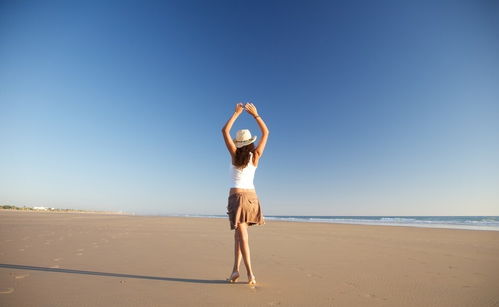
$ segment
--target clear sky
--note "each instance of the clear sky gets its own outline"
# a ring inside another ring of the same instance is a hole
[[[125,211],[145,214],[226,214],[230,160],[220,130],[234,110],[235,102],[253,101],[270,130],[269,141],[254,181],[265,215],[499,215],[499,6],[497,1],[462,1],[130,1],[1,1],[0,11],[0,204]],[[243,114],[233,127],[232,134],[246,127],[259,136],[258,126],[248,114]]]

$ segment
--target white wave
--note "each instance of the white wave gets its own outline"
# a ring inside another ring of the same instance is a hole
[[[492,218],[486,221],[482,220],[450,220],[438,219],[430,220],[420,219],[409,217],[394,217],[364,218],[340,218],[330,217],[326,218],[310,217],[264,217],[269,220],[296,222],[310,222],[329,223],[350,224],[373,225],[398,226],[408,226],[417,227],[438,228],[462,229],[479,230],[488,230],[499,231],[499,221],[492,219]]]

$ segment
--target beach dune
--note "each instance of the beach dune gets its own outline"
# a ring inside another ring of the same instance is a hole
[[[242,263],[242,282],[230,285],[223,280],[230,275],[233,258],[233,236],[227,219],[207,218],[151,217],[99,214],[0,211],[0,306],[275,306],[499,306],[499,232],[423,228],[267,221],[265,225],[250,227],[251,256],[258,285],[253,287],[245,284],[246,276]]]

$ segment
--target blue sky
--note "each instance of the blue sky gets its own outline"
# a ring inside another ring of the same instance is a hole
[[[230,159],[219,130],[232,113],[236,102],[253,101],[272,132],[254,181],[266,215],[499,215],[499,5],[493,1],[388,1],[300,1],[3,1],[0,7],[0,204],[100,210],[119,210],[144,214],[225,214],[228,192]],[[232,134],[246,127],[259,136],[258,127],[249,115],[243,114],[233,127]]]

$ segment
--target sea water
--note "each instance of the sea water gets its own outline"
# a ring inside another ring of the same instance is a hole
[[[486,230],[499,231],[499,216],[299,216],[277,215],[264,215],[266,220],[286,221],[297,222],[310,222],[331,223],[352,224],[375,225],[404,226],[440,228],[465,229],[474,230]],[[226,218],[227,215],[183,215],[181,216],[198,217]]]

